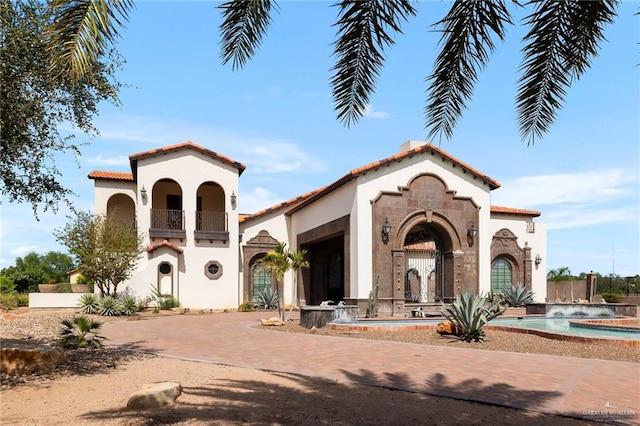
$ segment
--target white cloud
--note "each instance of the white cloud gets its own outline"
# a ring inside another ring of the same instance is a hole
[[[365,110],[362,116],[377,119],[384,119],[388,118],[392,115],[384,111],[380,111],[374,110],[373,106],[369,104],[365,108]]]
[[[40,247],[36,245],[23,245],[25,246],[21,246],[13,247],[10,251],[9,249],[9,254],[10,254],[16,257],[22,257],[28,253],[29,253],[33,251],[37,251]]]
[[[238,200],[238,205],[240,213],[247,213],[251,214],[280,203],[284,200],[271,191],[263,187],[255,187],[247,191],[243,190],[242,195]]]
[[[631,208],[627,209],[622,208],[612,209],[608,208],[604,209],[598,209],[578,208],[574,209],[568,208],[566,209],[552,209],[543,213],[544,221],[547,225],[548,230],[564,229],[598,225],[600,224],[618,222],[636,222],[638,217],[638,212]]]
[[[325,164],[317,158],[314,158],[300,149],[299,145],[293,143],[265,140],[254,140],[245,140],[245,150],[243,154],[244,163],[248,166],[248,173],[289,173],[293,172],[302,173],[318,173],[326,170]]]
[[[585,172],[531,176],[519,178],[503,183],[503,187],[495,191],[492,195],[492,204],[528,208],[540,206],[569,203],[576,203],[595,204],[607,202],[637,192],[638,175],[622,169],[607,169]],[[635,189],[630,187],[635,185]]]
[[[119,166],[125,166],[129,165],[129,160],[128,156],[124,155],[109,157],[104,157],[101,155],[97,155],[99,156],[85,158],[88,165],[96,165]]]

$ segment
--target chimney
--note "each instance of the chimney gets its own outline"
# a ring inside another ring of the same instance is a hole
[[[409,151],[418,147],[428,144],[430,142],[426,141],[410,140],[400,146],[400,153]]]

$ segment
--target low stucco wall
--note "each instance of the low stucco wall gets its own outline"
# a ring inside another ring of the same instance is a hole
[[[29,308],[76,308],[79,300],[83,293],[29,293]]]

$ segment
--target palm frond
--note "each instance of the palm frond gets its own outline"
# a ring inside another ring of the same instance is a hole
[[[613,22],[617,0],[595,1],[554,1],[532,0],[528,3],[535,6],[534,12],[525,18],[525,23],[530,26],[530,31],[524,36],[523,61],[520,70],[522,74],[518,81],[518,94],[516,99],[520,132],[523,140],[527,140],[529,145],[533,144],[536,138],[547,133],[564,101],[567,89],[574,79],[578,79],[590,65],[590,60],[598,54],[598,43],[604,39],[603,30],[605,25]]]
[[[479,73],[487,64],[490,52],[496,49],[492,38],[495,34],[502,41],[505,35],[505,24],[512,24],[511,17],[503,0],[481,1],[457,0],[446,16],[434,25],[443,27],[440,41],[441,49],[435,62],[433,74],[426,80],[431,82],[428,91],[430,93],[425,110],[429,137],[440,134],[449,139],[453,134],[453,130],[465,107],[466,101],[470,99]]]
[[[394,44],[391,32],[402,33],[400,23],[415,15],[416,11],[407,1],[395,0],[383,0],[361,1],[341,0],[337,5],[340,9],[337,23],[337,40],[334,44],[334,55],[337,59],[336,64],[331,70],[335,72],[331,79],[331,83],[337,118],[348,126],[359,119],[365,111],[369,103],[369,98],[375,87],[375,83],[384,62],[383,49]]]
[[[267,0],[230,0],[218,6],[222,11],[223,20],[219,28],[222,36],[221,43],[221,56],[223,64],[232,61],[233,69],[241,68],[247,60],[252,58],[256,50],[260,45],[263,38],[271,21],[271,10],[280,10],[275,1]]]
[[[52,24],[49,28],[50,36],[50,52],[52,59],[52,71],[60,73],[69,73],[74,80],[78,81],[87,73],[90,67],[104,52],[109,43],[113,43],[119,35],[118,28],[123,27],[128,18],[128,14],[134,5],[133,0],[53,0],[52,7],[54,15]]]

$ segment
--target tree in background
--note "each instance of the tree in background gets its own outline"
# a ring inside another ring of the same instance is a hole
[[[288,252],[286,248],[286,243],[278,242],[275,248],[267,253],[264,257],[259,260],[259,263],[269,270],[271,274],[275,279],[275,284],[277,296],[277,305],[280,318],[284,321],[283,303],[284,305],[283,288],[284,284],[283,280],[285,273],[289,270],[291,266],[289,262]]]
[[[547,281],[563,281],[572,279],[576,279],[571,273],[570,268],[565,266],[561,267],[555,269],[549,270],[547,274]]]
[[[69,278],[67,274],[74,266],[73,258],[67,254],[55,251],[51,251],[43,255],[33,252],[29,253],[22,258],[20,257],[16,258],[15,265],[4,268],[0,271],[0,275],[9,279],[14,283],[17,293],[38,292],[38,284],[50,282],[57,283],[69,282]]]
[[[490,55],[496,49],[495,41],[506,39],[507,27],[513,25],[513,12],[523,10],[526,14],[521,23],[529,29],[523,39],[522,58],[516,104],[521,136],[530,143],[547,133],[564,101],[567,89],[590,67],[592,59],[598,55],[599,45],[604,39],[604,27],[614,21],[619,0],[583,1],[557,1],[535,0],[507,2],[502,0],[466,1],[453,1],[448,14],[433,25],[441,31],[440,50],[431,73],[427,78],[429,94],[425,111],[428,136],[452,137],[457,122],[471,97],[480,72],[488,65]],[[336,61],[331,79],[334,103],[338,119],[347,125],[358,120],[365,112],[384,64],[385,50],[395,44],[394,37],[402,33],[402,26],[417,14],[417,10],[406,0],[376,0],[366,1],[338,0],[334,5],[339,10],[336,22],[337,33],[334,50]],[[98,52],[114,42],[133,5],[133,0],[98,0],[90,2],[54,0],[55,20],[51,27],[53,49],[60,54],[53,58],[57,68],[80,79],[89,69],[88,65]],[[221,55],[223,63],[232,62],[233,68],[241,68],[256,53],[279,6],[272,0],[231,0],[220,4],[223,20],[220,26],[221,38]]]
[[[100,291],[101,296],[117,296],[117,286],[130,277],[143,250],[143,238],[137,231],[133,224],[125,224],[106,215],[94,215],[90,212],[78,212],[75,217],[69,217],[70,221],[62,229],[58,229],[55,234],[58,241],[67,247],[78,263],[78,271],[95,285]]]
[[[289,312],[287,316],[287,321],[289,320],[295,304],[297,300],[297,276],[299,270],[305,268],[305,269],[310,267],[309,262],[305,258],[307,254],[307,250],[301,250],[299,251],[289,251],[287,256],[289,260],[290,268],[293,272],[292,297],[291,306]]]
[[[81,77],[75,78],[65,72],[51,72],[51,58],[60,55],[59,49],[51,48],[50,33],[47,29],[53,22],[53,10],[47,1],[28,0],[24,1],[0,1],[0,124],[0,166],[2,170],[0,189],[10,202],[30,203],[37,218],[38,207],[56,210],[61,199],[67,201],[71,191],[61,184],[61,172],[57,169],[54,159],[55,155],[73,153],[76,158],[80,153],[80,144],[73,142],[74,136],[65,134],[59,129],[62,124],[71,125],[77,130],[89,136],[99,134],[91,120],[98,110],[98,104],[104,100],[118,105],[118,91],[121,85],[113,78],[122,61],[114,51],[108,51],[98,46],[92,49],[95,53],[87,62],[87,68]],[[95,2],[75,2],[90,4]]]

